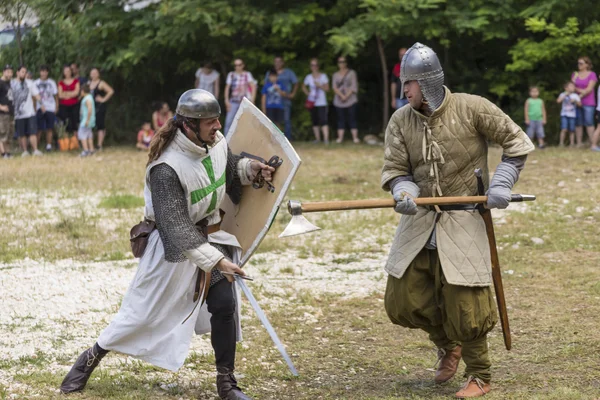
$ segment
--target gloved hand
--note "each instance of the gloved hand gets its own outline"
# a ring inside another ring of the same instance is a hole
[[[511,191],[519,176],[519,172],[517,168],[511,164],[506,162],[501,162],[498,166],[495,172],[487,192],[488,199],[486,204],[486,208],[491,209],[495,208],[504,209],[508,207],[511,199]]]
[[[391,187],[394,199],[396,202],[395,211],[401,214],[408,215],[413,215],[417,214],[417,206],[413,198],[417,198],[421,192],[419,188],[413,181],[397,181],[392,183]]]

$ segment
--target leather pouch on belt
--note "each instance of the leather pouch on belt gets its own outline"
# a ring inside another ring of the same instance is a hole
[[[132,252],[135,257],[139,258],[143,256],[145,249],[147,245],[150,233],[156,229],[156,225],[154,221],[148,220],[144,220],[138,224],[133,227],[130,231],[130,240]]]

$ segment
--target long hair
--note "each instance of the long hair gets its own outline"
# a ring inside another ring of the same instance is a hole
[[[591,71],[593,67],[593,65],[590,58],[587,56],[581,56],[583,57],[579,57],[579,59],[584,61],[587,65],[588,66],[588,70]]]
[[[177,114],[175,118],[170,118],[155,134],[151,140],[150,145],[147,165],[148,165],[159,158],[166,148],[173,140],[178,130],[185,132],[184,123],[190,128],[197,130],[199,129],[199,120],[197,119],[187,118]]]
[[[71,78],[73,78],[73,74],[74,76],[71,66],[68,64],[64,64],[62,70],[62,78],[65,79],[66,79],[66,74],[65,76],[64,70],[68,67],[71,73]]]

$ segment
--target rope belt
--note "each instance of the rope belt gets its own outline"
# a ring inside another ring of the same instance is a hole
[[[443,156],[440,148],[433,136],[430,128],[427,122],[423,122],[425,128],[425,132],[423,136],[422,149],[424,161],[428,164],[430,164],[430,171],[429,175],[434,181],[432,185],[432,194],[435,198],[436,195],[443,196],[440,184],[439,172],[439,168],[438,164],[442,165],[445,164],[445,160]]]

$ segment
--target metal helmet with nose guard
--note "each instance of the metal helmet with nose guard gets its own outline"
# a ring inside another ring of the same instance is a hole
[[[401,91],[401,96],[404,97],[404,84],[408,81],[418,81],[424,98],[432,112],[439,108],[444,100],[445,92],[443,85],[444,81],[444,73],[440,62],[435,52],[429,47],[418,42],[406,51],[402,59],[401,65],[400,78],[402,84]]]

